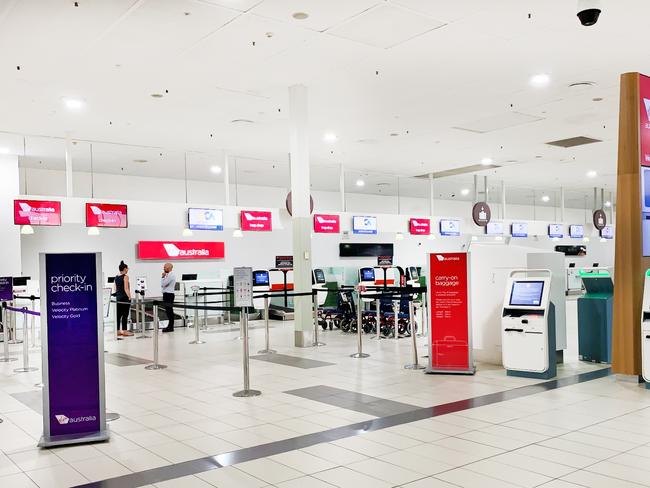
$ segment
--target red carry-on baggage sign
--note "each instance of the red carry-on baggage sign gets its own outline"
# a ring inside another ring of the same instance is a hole
[[[475,370],[472,352],[472,336],[470,314],[470,293],[468,262],[468,253],[430,253],[428,257],[428,275],[427,279],[430,327],[429,364],[426,373],[444,373],[473,374]]]

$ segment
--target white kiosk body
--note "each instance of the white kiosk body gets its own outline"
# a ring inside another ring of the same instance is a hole
[[[550,270],[516,270],[511,272],[506,288],[502,312],[502,361],[508,375],[547,379],[556,376],[554,307],[550,301],[551,275]],[[530,277],[530,273],[546,275]]]
[[[642,362],[642,376],[646,384],[646,388],[650,389],[650,269],[645,272],[644,285],[641,320],[641,326]]]

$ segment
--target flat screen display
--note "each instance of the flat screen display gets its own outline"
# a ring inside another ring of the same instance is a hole
[[[393,243],[339,243],[339,257],[367,257],[390,256],[394,256]]]
[[[269,272],[264,270],[258,270],[253,272],[253,286],[268,286],[270,282]]]
[[[504,231],[504,227],[502,222],[489,222],[486,227],[486,234],[489,235],[503,235]]]
[[[551,238],[560,238],[564,237],[564,226],[561,224],[550,224],[548,228],[548,236]]]
[[[181,277],[181,281],[196,281],[198,277],[198,275],[196,274],[182,274]]]
[[[373,268],[362,268],[361,271],[361,281],[367,282],[370,281],[375,281],[375,273]]]
[[[21,225],[44,226],[61,226],[61,202],[57,201],[23,200],[14,200],[14,225]]]
[[[518,237],[523,238],[528,237],[528,224],[526,223],[512,223],[511,228],[511,236],[514,237]]]
[[[353,216],[353,234],[377,234],[377,218],[373,216]]]
[[[315,269],[314,271],[314,275],[316,283],[324,283],[326,282],[325,278],[325,274],[323,270],[321,269]]]
[[[188,208],[188,225],[189,229],[194,230],[221,231],[223,230],[223,211],[219,209],[201,208]]]
[[[116,228],[128,228],[127,205],[118,204],[86,203],[86,226],[89,227]]]
[[[515,281],[512,286],[509,304],[512,306],[532,306],[537,307],[541,305],[542,298],[544,287],[544,281]]]
[[[614,235],[613,227],[611,226],[605,226],[600,232],[601,237],[605,239],[613,239]]]
[[[584,226],[582,225],[570,225],[569,230],[569,234],[571,238],[583,238],[584,236]]]
[[[444,220],[440,220],[440,235],[445,236],[460,236],[460,221],[458,220],[442,219]]]

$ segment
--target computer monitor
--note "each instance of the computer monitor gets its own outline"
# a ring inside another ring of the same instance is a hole
[[[460,236],[460,220],[442,219],[439,224],[440,226],[440,236]]]
[[[512,306],[527,306],[538,307],[541,305],[544,286],[544,281],[515,281],[512,286],[509,304]]]
[[[511,233],[512,237],[518,237],[523,238],[528,237],[528,224],[526,223],[512,223],[511,226]]]
[[[110,276],[107,278],[107,282],[110,284],[114,283],[115,282],[115,278],[117,277],[114,276]]]
[[[30,277],[13,277],[13,286],[27,286],[27,281],[30,280]]]
[[[374,281],[375,279],[375,273],[373,268],[362,268],[361,271],[361,281],[367,282],[370,281]]]
[[[181,281],[196,281],[198,277],[198,274],[182,274],[181,277]]]
[[[584,226],[582,225],[570,225],[569,230],[569,236],[572,238],[583,238],[584,236]]]
[[[321,284],[326,282],[325,275],[324,271],[321,269],[316,269],[315,268],[314,273],[315,282]]]
[[[257,270],[253,272],[253,286],[268,286],[270,283],[270,279],[269,272],[265,270]]]
[[[486,227],[486,234],[489,235],[503,235],[504,231],[504,226],[502,222],[489,222]]]

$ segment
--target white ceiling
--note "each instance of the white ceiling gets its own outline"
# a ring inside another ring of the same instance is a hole
[[[68,131],[75,140],[93,140],[95,170],[181,177],[186,150],[198,176],[222,158],[224,149],[248,162],[248,180],[262,184],[269,176],[271,164],[286,163],[288,150],[288,86],[302,82],[310,88],[311,163],[329,176],[333,164],[343,164],[353,172],[411,176],[476,164],[487,156],[503,167],[487,172],[493,180],[505,180],[509,186],[585,190],[598,185],[614,191],[619,74],[628,71],[650,72],[646,35],[650,4],[647,0],[605,1],[600,23],[590,29],[578,25],[575,0],[80,0],[77,8],[68,0],[3,0],[0,7],[0,131],[61,137]],[[63,141],[29,137],[25,142],[26,166],[62,160]],[[576,136],[596,137],[604,142],[570,149],[547,146],[545,142]],[[89,166],[88,146],[80,141],[75,151],[75,169]],[[23,155],[23,138],[0,134],[0,143]],[[63,108],[64,97],[84,98],[86,109],[74,113]],[[552,81],[543,89],[529,85],[531,75],[547,73]],[[326,130],[336,132],[339,141],[329,145],[321,139]],[[590,88],[569,88],[571,82],[594,81]],[[307,20],[294,20],[295,11],[309,13]],[[589,169],[599,172],[597,178],[586,179]],[[255,123],[232,123],[245,118]]]

